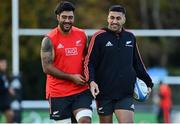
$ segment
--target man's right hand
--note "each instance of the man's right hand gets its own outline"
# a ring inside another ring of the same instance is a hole
[[[99,93],[99,89],[97,84],[93,81],[91,82],[90,83],[90,90],[94,98],[96,98],[96,97]]]
[[[15,94],[16,94],[14,89],[13,88],[9,88],[8,90],[10,94],[10,95],[15,96]]]
[[[78,74],[72,74],[71,76],[71,80],[76,84],[81,85],[85,85],[86,81],[84,77],[82,75]]]

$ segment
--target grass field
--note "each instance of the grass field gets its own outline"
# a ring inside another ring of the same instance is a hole
[[[27,110],[22,113],[23,118],[22,122],[27,123],[47,123],[52,122],[54,121],[50,120],[49,119],[48,111],[46,110]],[[155,114],[151,113],[143,112],[135,112],[135,122],[138,123],[156,123],[156,118]],[[98,117],[96,113],[93,114],[92,122],[94,123],[98,123],[99,121]],[[1,116],[0,123],[5,122],[4,116]],[[118,121],[116,120],[114,116],[113,121],[116,122]]]

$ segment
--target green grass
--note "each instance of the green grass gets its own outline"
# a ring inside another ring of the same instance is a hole
[[[136,112],[135,114],[135,118],[134,116],[135,123],[156,123],[156,115],[152,113],[142,112]],[[94,123],[98,123],[99,121],[98,115],[97,114],[93,114],[93,116],[92,120]],[[113,121],[114,123],[118,123],[116,118],[114,114],[113,119]]]
[[[49,119],[49,114],[47,110],[27,110],[29,111],[25,111],[22,113],[23,118],[22,122],[27,123],[43,123],[54,122],[50,120]],[[135,123],[156,123],[156,115],[152,113],[142,112],[135,112]],[[99,119],[96,113],[93,114],[92,122],[94,123],[98,123],[99,121]],[[5,122],[5,119],[3,115],[1,119],[0,118],[0,123]],[[116,123],[117,123],[117,121],[114,115],[113,118],[113,122]]]
[[[153,113],[149,113],[145,112],[141,113],[143,112],[139,112],[135,113],[135,122],[138,123],[157,123],[156,120],[156,115]]]

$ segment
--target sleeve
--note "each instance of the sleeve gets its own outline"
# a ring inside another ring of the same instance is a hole
[[[141,58],[138,48],[136,41],[136,40],[134,37],[135,41],[134,53],[133,58],[133,66],[135,70],[137,77],[145,82],[147,86],[152,88],[153,86],[152,80],[148,74]]]
[[[1,74],[0,77],[0,94],[6,92],[8,92],[8,87],[5,86],[8,85],[6,81],[5,83],[4,80],[3,81]]]
[[[88,50],[88,37],[85,31],[83,33],[83,38],[85,42],[84,55],[86,55]]]
[[[90,84],[91,81],[95,81],[95,74],[96,68],[98,64],[99,58],[99,51],[100,51],[97,38],[97,34],[94,34],[91,39],[90,42],[88,49],[88,54],[86,55],[85,62],[84,67],[85,65],[85,69],[84,73],[86,74],[84,74],[86,78],[86,82],[87,80]]]

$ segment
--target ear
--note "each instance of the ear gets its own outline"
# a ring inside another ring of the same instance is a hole
[[[126,16],[124,14],[124,20],[122,24],[125,24],[126,20]]]
[[[59,21],[60,17],[60,15],[56,15],[57,20]]]

